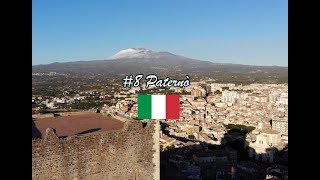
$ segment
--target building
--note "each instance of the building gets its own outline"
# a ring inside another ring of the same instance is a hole
[[[185,124],[185,125],[181,127],[183,131],[184,131],[189,135],[193,135],[193,133],[198,133],[200,130],[200,126],[194,125]]]
[[[233,149],[227,147],[226,150],[228,157],[229,161],[233,163],[236,163],[237,161],[237,150]]]
[[[171,138],[165,135],[164,134],[161,138],[160,136],[160,142],[161,144],[164,148],[172,146],[177,142],[177,140],[173,138]]]
[[[190,103],[192,106],[192,108],[197,109],[202,109],[204,110],[207,103],[205,99],[203,98],[199,98],[195,100],[191,100]]]
[[[261,161],[273,163],[274,159],[274,152],[275,148],[274,147],[281,142],[281,136],[279,132],[275,130],[269,129],[265,130],[263,130],[259,133],[261,134],[256,135],[256,140],[252,142],[249,143],[249,157],[254,158],[257,160],[261,160]]]
[[[195,154],[194,153],[193,158],[194,162],[199,165],[202,164],[209,163],[213,163],[215,160],[215,158],[212,152],[200,152]]]
[[[258,124],[257,130],[258,128],[258,130],[262,130],[264,125],[263,121],[259,121]]]
[[[288,105],[288,93],[281,93],[281,94],[277,102],[275,103],[278,104],[283,104]]]
[[[279,131],[280,133],[284,135],[288,135],[288,117],[284,117],[280,118],[279,117],[272,119],[272,129]]]
[[[257,102],[264,103],[268,102],[268,96],[267,96],[260,94],[250,94],[249,96],[248,94],[249,101],[252,102]]]
[[[195,97],[205,97],[206,96],[206,92],[205,89],[201,88],[195,88],[197,89],[192,89],[191,91],[191,95]]]
[[[234,91],[223,91],[222,94],[221,101],[227,103],[235,103],[236,100],[239,95],[238,96],[238,92]]]

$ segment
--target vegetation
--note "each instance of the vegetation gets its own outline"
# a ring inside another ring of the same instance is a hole
[[[229,90],[229,87],[221,87],[222,89],[222,91]]]
[[[175,93],[174,90],[171,90],[167,88],[160,88],[162,89],[156,88],[158,89],[153,89],[139,90],[139,93],[144,94],[149,94],[158,93],[160,92],[164,94],[171,94]]]
[[[254,130],[256,128],[252,126],[239,125],[233,124],[227,124],[229,125],[224,125],[226,128],[232,131],[247,133],[248,133]]]
[[[101,102],[87,101],[79,101],[77,102],[72,104],[69,106],[73,109],[78,109],[85,110],[95,108],[95,109],[98,108],[102,107],[103,104],[99,103]]]
[[[195,136],[193,135],[188,135],[188,138],[194,140],[195,138]]]

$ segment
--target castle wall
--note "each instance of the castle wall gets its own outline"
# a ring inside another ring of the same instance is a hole
[[[148,122],[145,128],[140,121],[130,121],[125,123],[123,129],[98,133],[94,133],[82,135],[76,135],[61,139],[57,137],[53,129],[49,128],[46,130],[46,134],[43,139],[32,140],[32,178],[41,180],[46,179],[86,179],[90,180],[94,179],[123,180],[139,179],[144,180],[160,179],[160,173],[155,169],[159,168],[159,145],[154,144],[160,140],[153,139],[159,137],[157,128],[159,128],[158,122],[152,121]]]

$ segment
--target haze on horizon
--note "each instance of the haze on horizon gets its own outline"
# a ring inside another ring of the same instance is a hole
[[[226,1],[211,0],[197,1],[186,0],[182,3],[178,0],[149,1],[145,0],[109,1],[95,0],[91,1],[79,0],[72,0],[68,1],[56,0],[47,1],[33,0],[32,27],[32,65],[45,64],[56,62],[67,62],[72,61],[105,59],[124,49],[135,47],[142,47],[157,51],[165,51],[195,59],[226,63],[257,65],[267,65],[288,66],[288,0],[262,0],[258,1],[248,0],[238,1],[234,0]]]

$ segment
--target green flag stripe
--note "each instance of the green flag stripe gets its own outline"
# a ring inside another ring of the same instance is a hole
[[[139,94],[138,97],[138,119],[151,119],[151,95],[145,95]]]

